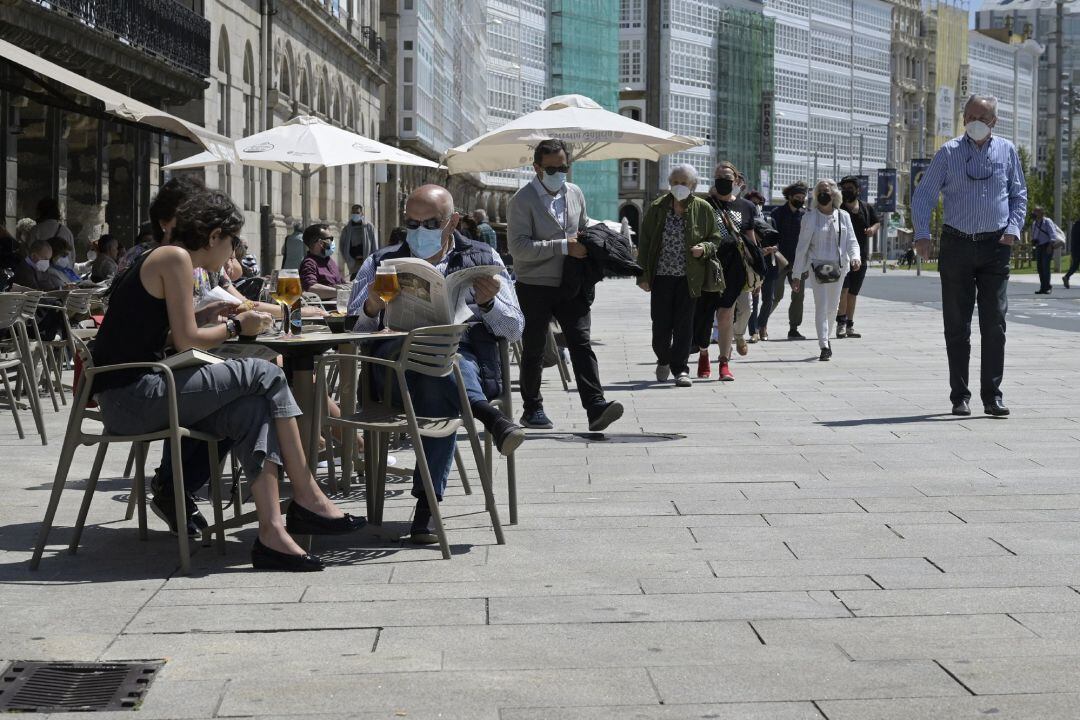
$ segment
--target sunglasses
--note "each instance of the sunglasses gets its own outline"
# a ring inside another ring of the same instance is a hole
[[[433,230],[440,229],[445,224],[446,220],[441,218],[431,218],[421,221],[415,220],[410,218],[405,220],[405,226],[407,229],[414,230],[422,227],[429,230]]]
[[[992,165],[975,157],[974,155],[970,155],[965,165],[965,173],[972,181],[979,181],[989,179],[994,173],[994,169]]]
[[[328,236],[324,236],[320,237],[320,240],[326,243],[330,243],[334,241],[335,237],[336,236],[330,235]]]
[[[553,175],[557,173],[568,173],[570,168],[569,165],[562,165],[564,166],[549,167],[543,168],[544,172],[549,176]]]

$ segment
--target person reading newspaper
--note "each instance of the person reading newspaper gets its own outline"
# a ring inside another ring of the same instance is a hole
[[[459,347],[460,367],[472,413],[491,434],[500,453],[510,455],[523,441],[525,431],[488,402],[499,394],[502,375],[498,338],[514,342],[520,338],[525,321],[511,280],[499,256],[486,243],[469,240],[456,230],[460,216],[453,211],[454,199],[445,188],[426,184],[409,195],[405,206],[407,239],[377,250],[364,261],[355,277],[348,313],[358,317],[354,330],[365,333],[385,327],[403,329],[460,322],[470,326]],[[409,373],[406,377],[418,416],[454,416],[461,412],[454,377],[435,378]],[[455,437],[422,439],[437,498],[441,502],[454,457]],[[438,541],[430,529],[431,514],[418,472],[414,472],[412,495],[418,499],[409,538],[414,544],[431,544]],[[382,264],[396,263],[402,290],[388,305],[374,291],[375,275]],[[382,358],[396,355],[402,341],[388,339],[373,351]],[[375,392],[381,391],[382,373],[374,373]]]

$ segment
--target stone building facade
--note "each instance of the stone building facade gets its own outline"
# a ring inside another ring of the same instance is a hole
[[[378,31],[380,19],[378,0],[206,0],[204,13],[212,28],[210,81],[200,101],[187,109],[209,128],[229,137],[240,138],[282,124],[297,115],[311,115],[369,138],[381,138],[382,93],[391,76],[383,40]],[[245,235],[250,249],[262,258],[275,258],[263,268],[279,267],[283,237],[305,216],[305,201],[310,222],[327,222],[337,232],[348,219],[352,203],[363,204],[369,217],[375,218],[381,200],[380,171],[371,165],[325,169],[310,181],[310,199],[304,199],[300,177],[230,165],[205,170],[207,184],[228,192],[246,213]]]

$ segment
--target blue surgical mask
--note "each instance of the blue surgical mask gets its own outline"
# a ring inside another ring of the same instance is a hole
[[[363,218],[362,214],[352,214],[351,217],[351,222],[355,223],[359,223],[361,222]]]
[[[336,242],[333,241],[326,245],[324,247],[323,253],[324,257],[332,257],[336,249]]]
[[[549,192],[556,193],[562,189],[566,181],[567,177],[567,173],[559,172],[549,175],[545,172],[540,175],[541,181],[544,186]]]
[[[406,241],[410,247],[414,256],[423,259],[430,258],[439,253],[442,247],[442,228],[434,229],[434,230],[421,227],[407,230]]]

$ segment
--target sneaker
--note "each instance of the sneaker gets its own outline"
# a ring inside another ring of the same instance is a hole
[[[839,340],[845,338],[846,334],[846,324],[842,322],[837,325],[836,336]]]
[[[728,359],[723,357],[721,357],[719,361],[719,377],[720,381],[730,382],[735,379],[730,369]]]
[[[819,361],[829,361],[831,358],[833,353],[830,347],[821,348],[819,359]]]
[[[544,411],[543,406],[530,411],[525,411],[519,421],[521,426],[532,429],[553,429],[553,423]]]
[[[736,340],[736,348],[739,355],[743,356],[747,355],[748,351],[748,343],[744,337],[737,337]]]
[[[688,373],[680,373],[676,378],[674,383],[676,387],[691,387],[693,383]]]
[[[711,375],[711,365],[707,351],[699,353],[697,372],[697,377],[700,379],[708,379]]]
[[[624,409],[621,403],[614,401],[608,401],[587,412],[589,423],[589,430],[592,432],[599,432],[604,430],[623,415]]]
[[[805,340],[806,338],[799,332],[797,328],[793,328],[789,330],[789,331],[787,336],[788,340]]]
[[[159,492],[155,493],[150,503],[150,508],[155,515],[165,522],[171,535],[175,536],[178,534],[175,514],[176,510],[172,495]],[[197,507],[192,496],[188,493],[186,497],[187,529],[188,537],[196,537],[209,525]]]
[[[491,429],[491,433],[497,450],[504,456],[510,456],[521,444],[526,437],[522,427],[504,416],[495,420]]]
[[[655,377],[658,382],[663,382],[668,380],[670,376],[670,366],[658,364],[655,371]]]
[[[846,338],[855,338],[857,339],[862,337],[860,333],[856,332],[854,329],[853,324],[849,323],[846,327]]]

